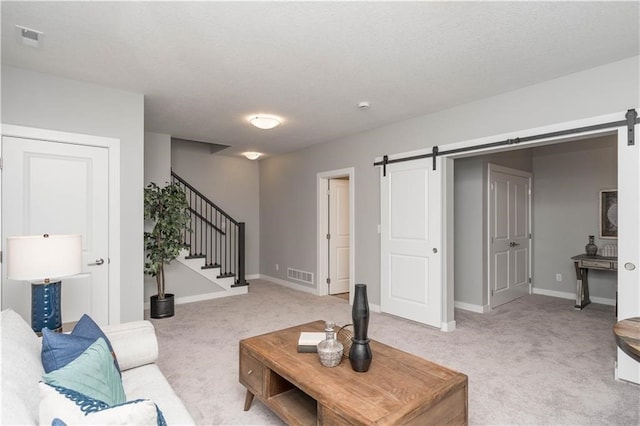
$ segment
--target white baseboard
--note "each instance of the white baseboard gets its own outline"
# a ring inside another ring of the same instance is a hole
[[[289,288],[296,290],[318,295],[318,289],[301,285],[284,280],[272,277],[265,275],[260,274],[257,278],[266,280],[283,286]],[[382,312],[379,305],[369,303],[369,307],[370,311],[380,313]]]
[[[456,320],[448,322],[443,322],[441,325],[441,331],[446,332],[451,332],[456,330]]]
[[[190,296],[178,297],[175,298],[174,302],[176,305],[183,304],[208,300],[225,297],[229,297],[248,293],[247,285],[242,287],[236,287],[229,290],[215,292],[209,293]],[[144,305],[145,310],[150,310],[150,304],[147,300]]]
[[[292,289],[309,293],[316,295],[318,295],[318,291],[316,287],[311,287],[305,286],[288,281],[273,277],[261,274],[257,274],[259,275],[257,278],[266,280],[283,286]]]
[[[536,294],[554,297],[571,300],[575,300],[575,293],[551,290],[533,287],[533,294]],[[458,301],[454,301],[454,308],[458,308],[464,310],[477,313],[486,313],[491,311],[489,305],[482,306]],[[590,298],[592,303],[614,306],[616,305],[616,300],[612,299],[591,296]]]
[[[490,309],[488,305],[476,305],[458,301],[454,301],[454,308],[457,308],[477,313],[486,313],[490,311]]]
[[[533,287],[532,289],[532,293],[542,295],[560,298],[565,299],[575,300],[576,296],[575,293],[566,292],[546,289],[539,288]]]
[[[369,303],[370,312],[371,311],[378,313],[382,313],[380,306],[378,305],[373,304]]]
[[[566,299],[575,300],[576,296],[575,293],[559,291],[552,290],[533,287],[533,294],[537,294]],[[612,306],[616,306],[616,300],[600,297],[591,296],[590,299],[592,303],[602,304]]]
[[[617,302],[613,299],[591,296],[590,299],[592,303],[605,304],[603,305],[615,306]]]

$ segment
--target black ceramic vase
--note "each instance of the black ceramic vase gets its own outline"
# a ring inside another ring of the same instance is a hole
[[[585,247],[585,251],[588,257],[589,256],[595,256],[598,250],[597,246],[594,242],[594,237],[593,235],[589,235],[589,241],[587,245]]]
[[[349,353],[349,359],[353,370],[357,372],[365,372],[369,369],[372,359],[372,354],[367,335],[368,331],[369,313],[369,308],[365,284],[356,284],[352,310],[352,314],[354,333],[352,339],[352,344]]]

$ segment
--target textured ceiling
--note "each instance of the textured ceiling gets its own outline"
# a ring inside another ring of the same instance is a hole
[[[2,2],[2,63],[23,68],[145,94],[145,130],[231,146],[222,153],[234,154],[247,149],[273,154],[282,153],[450,107],[639,54],[639,2],[129,2]],[[44,48],[40,50],[16,43],[15,24],[44,32]],[[283,116],[283,126],[267,131],[255,129],[246,122],[247,115],[263,112]],[[369,111],[358,110],[357,103],[365,100],[371,103]]]

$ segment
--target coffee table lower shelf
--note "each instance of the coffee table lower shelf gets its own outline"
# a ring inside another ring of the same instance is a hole
[[[295,388],[267,399],[267,405],[282,418],[287,419],[295,419],[295,424],[306,425],[317,425],[317,401],[297,388]]]

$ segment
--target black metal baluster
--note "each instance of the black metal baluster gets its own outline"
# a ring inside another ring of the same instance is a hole
[[[232,255],[232,260],[233,270],[230,272],[235,275],[237,274],[237,264],[236,260],[237,258],[236,254],[237,250],[237,237],[238,239],[237,230],[237,226],[235,223],[233,228],[234,232],[234,236],[233,234],[234,240]]]
[[[227,234],[228,236],[229,229],[228,222],[229,224],[228,218],[225,217],[225,226],[224,231],[225,229],[224,244],[224,258],[223,260],[224,270],[223,272],[226,276],[228,267],[227,262],[228,242]]]
[[[194,228],[195,228],[196,224],[196,216],[194,215],[193,208],[194,203],[193,198],[194,194],[192,190],[190,194],[190,200],[189,200],[191,211],[190,209],[191,218],[191,222]],[[195,253],[195,248],[193,244],[194,242],[194,236],[193,232],[195,231],[193,228],[192,230],[189,234],[189,245],[190,255],[194,255]]]
[[[244,278],[245,252],[245,232],[244,223],[237,222],[215,204],[172,171],[172,182],[177,182],[186,193],[189,205],[190,223],[189,229],[184,231],[184,245],[189,248],[190,256],[201,256],[205,258],[205,267],[220,267],[220,276],[225,277],[233,276],[237,277],[233,286],[248,285]]]
[[[209,266],[210,264],[209,259],[210,261],[209,239],[210,234],[211,230],[210,221],[210,205],[207,203],[205,203],[205,210],[206,226],[207,224],[205,235],[205,266]]]

